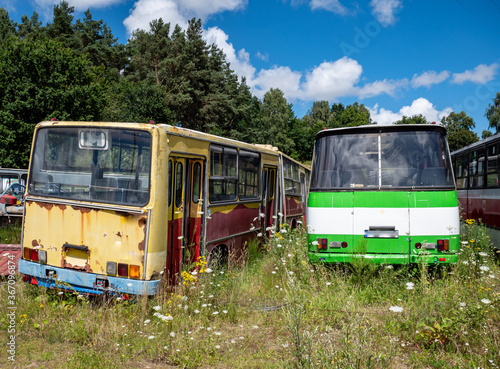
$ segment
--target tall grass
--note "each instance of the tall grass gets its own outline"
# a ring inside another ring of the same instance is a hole
[[[492,368],[500,366],[500,268],[494,262],[485,228],[473,222],[463,226],[462,250],[457,264],[448,270],[430,270],[423,266],[394,269],[389,267],[373,268],[360,265],[352,270],[334,269],[309,264],[307,257],[307,241],[303,231],[284,229],[268,241],[259,254],[255,252],[257,244],[251,244],[247,262],[243,267],[226,270],[212,270],[202,263],[196,273],[184,274],[183,283],[152,298],[141,297],[134,303],[115,299],[97,299],[49,290],[17,282],[16,367],[113,368],[118,367],[259,368]],[[0,330],[7,332],[7,290],[1,287]],[[1,350],[0,362],[7,363],[7,350]],[[5,347],[7,334],[0,336],[1,347]]]

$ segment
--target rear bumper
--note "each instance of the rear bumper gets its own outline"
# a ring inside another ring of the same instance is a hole
[[[147,281],[121,278],[77,271],[73,270],[50,266],[19,259],[18,271],[21,273],[31,277],[28,282],[49,288],[53,288],[88,294],[98,294],[109,293],[117,295],[125,294],[144,295],[155,295],[159,290],[161,280]],[[104,286],[99,286],[97,281],[104,282]]]
[[[343,263],[349,263],[356,259],[364,259],[374,264],[415,264],[423,263],[432,265],[439,264],[447,265],[456,263],[458,258],[457,254],[443,254],[418,255],[414,254],[410,255],[406,254],[363,254],[341,253],[313,252],[309,252],[309,260],[312,262],[332,264]]]

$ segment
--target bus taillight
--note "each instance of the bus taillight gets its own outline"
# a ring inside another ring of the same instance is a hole
[[[447,239],[440,239],[442,240],[437,240],[437,250],[440,251],[449,251],[449,240]]]
[[[327,250],[328,248],[328,240],[325,238],[319,238],[317,239],[318,245],[318,249],[323,250]]]
[[[415,248],[418,249],[420,249],[422,246],[423,245],[419,242],[415,244]]]
[[[130,265],[129,268],[129,277],[131,278],[138,279],[140,274],[140,270],[139,266],[134,265]]]
[[[122,277],[128,277],[128,264],[120,264],[122,263],[118,264],[118,275]]]
[[[347,248],[348,245],[347,242],[343,241],[345,242],[342,242],[341,246],[343,247],[341,248]]]

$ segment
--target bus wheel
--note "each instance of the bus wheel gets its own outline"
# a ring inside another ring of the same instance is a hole
[[[228,269],[229,255],[228,249],[226,245],[218,245],[220,246],[215,247],[210,254],[208,260],[208,266],[213,269]]]

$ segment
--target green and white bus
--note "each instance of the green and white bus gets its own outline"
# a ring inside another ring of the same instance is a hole
[[[405,264],[414,263],[445,264],[456,263],[459,246],[459,210],[456,190],[445,129],[437,125],[372,125],[358,127],[323,130],[316,135],[309,196],[306,216],[309,248],[309,258],[311,262],[337,263],[350,263],[356,258],[365,258],[376,264]]]

